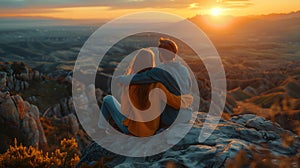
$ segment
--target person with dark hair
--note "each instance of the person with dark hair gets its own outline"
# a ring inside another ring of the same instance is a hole
[[[164,38],[160,38],[159,40],[159,44],[158,48],[160,49],[159,52],[160,56],[159,57],[162,62],[165,61],[173,61],[171,60],[175,59],[176,55],[178,51],[178,47],[176,43],[173,41],[169,39]]]
[[[177,95],[190,94],[191,90],[191,80],[189,72],[187,68],[178,61],[176,59],[176,55],[178,51],[178,47],[176,43],[172,40],[167,38],[160,38],[158,47],[159,49],[159,58],[162,64],[161,64],[156,67],[144,72],[129,76],[120,76],[116,77],[116,81],[124,85],[135,84],[135,85],[142,84],[156,83],[159,82],[163,84],[171,93]],[[179,110],[174,108],[167,104],[160,117],[161,127],[167,127],[171,125],[176,119],[178,115]],[[186,109],[182,109],[185,114],[183,118],[178,122],[189,122],[192,116],[192,109],[187,107]]]

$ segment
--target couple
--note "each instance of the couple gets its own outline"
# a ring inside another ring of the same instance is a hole
[[[149,49],[142,49],[136,54],[125,76],[120,76],[115,79],[123,86],[121,98],[121,104],[112,96],[109,95],[104,97],[101,109],[102,114],[107,121],[112,121],[122,133],[139,137],[145,137],[154,135],[160,128],[167,128],[174,122],[177,117],[180,107],[182,112],[185,113],[186,118],[179,122],[187,122],[190,120],[192,112],[191,108],[189,108],[193,101],[193,97],[190,93],[191,83],[190,76],[187,68],[180,63],[175,59],[178,48],[175,42],[169,39],[161,38],[159,41],[159,58],[162,64],[155,67],[155,57],[153,52]],[[148,116],[142,112],[151,113],[160,113],[149,120],[145,119],[140,120],[144,116]],[[107,129],[100,114],[98,127],[102,129]],[[150,90],[157,88],[164,92],[150,92]]]

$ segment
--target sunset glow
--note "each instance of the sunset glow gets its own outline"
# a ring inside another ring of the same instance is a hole
[[[21,1],[15,1],[11,3],[0,2],[0,17],[43,17],[63,19],[112,19],[126,14],[145,11],[159,11],[172,13],[186,18],[195,16],[196,15],[205,15],[218,16],[225,15],[234,16],[257,15],[265,15],[275,13],[288,13],[298,11],[300,10],[300,0],[295,0],[288,1],[282,0],[271,1],[253,0],[221,0],[187,1],[163,0],[158,2],[150,0],[144,1],[135,1],[131,0],[117,1],[95,1],[91,0],[81,1],[75,1],[73,2],[65,0],[59,1],[52,1],[48,0],[35,2],[28,0],[23,0]]]
[[[217,16],[222,15],[223,9],[219,7],[214,7],[216,8],[212,8],[210,12],[211,15],[213,16]]]

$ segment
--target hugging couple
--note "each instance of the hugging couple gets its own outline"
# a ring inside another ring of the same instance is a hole
[[[158,46],[160,65],[156,66],[155,61],[155,55],[151,49],[142,49],[136,54],[129,67],[126,75],[116,77],[115,80],[122,85],[122,95],[121,93],[120,104],[117,99],[110,95],[104,97],[101,109],[102,114],[99,118],[98,125],[99,129],[107,130],[106,122],[103,121],[104,119],[115,126],[119,131],[125,134],[140,137],[145,137],[154,135],[159,129],[168,128],[175,120],[180,110],[181,113],[185,113],[185,117],[178,121],[186,123],[191,119],[192,111],[190,107],[193,102],[193,97],[191,94],[191,82],[190,75],[187,68],[176,59],[176,54],[178,51],[178,45],[172,40],[164,38],[160,38]],[[154,89],[161,89],[158,91],[150,91]]]

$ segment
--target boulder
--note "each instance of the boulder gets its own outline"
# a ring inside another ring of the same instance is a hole
[[[44,131],[39,119],[39,109],[35,106],[23,100],[21,96],[16,95],[14,96],[10,96],[5,99],[0,105],[0,125],[3,125],[8,128],[14,129],[14,133],[12,134],[9,129],[5,130],[6,131],[1,131],[1,135],[10,137],[10,139],[16,138],[25,145],[32,146],[39,148],[47,144],[47,142]],[[20,139],[17,137],[27,137]],[[5,147],[8,148],[8,146]]]
[[[72,98],[68,97],[70,98],[64,98],[60,100],[59,101],[59,102],[45,111],[43,115],[45,117],[51,117],[55,116],[59,118],[66,116],[70,114],[75,114],[75,110],[72,102]]]

